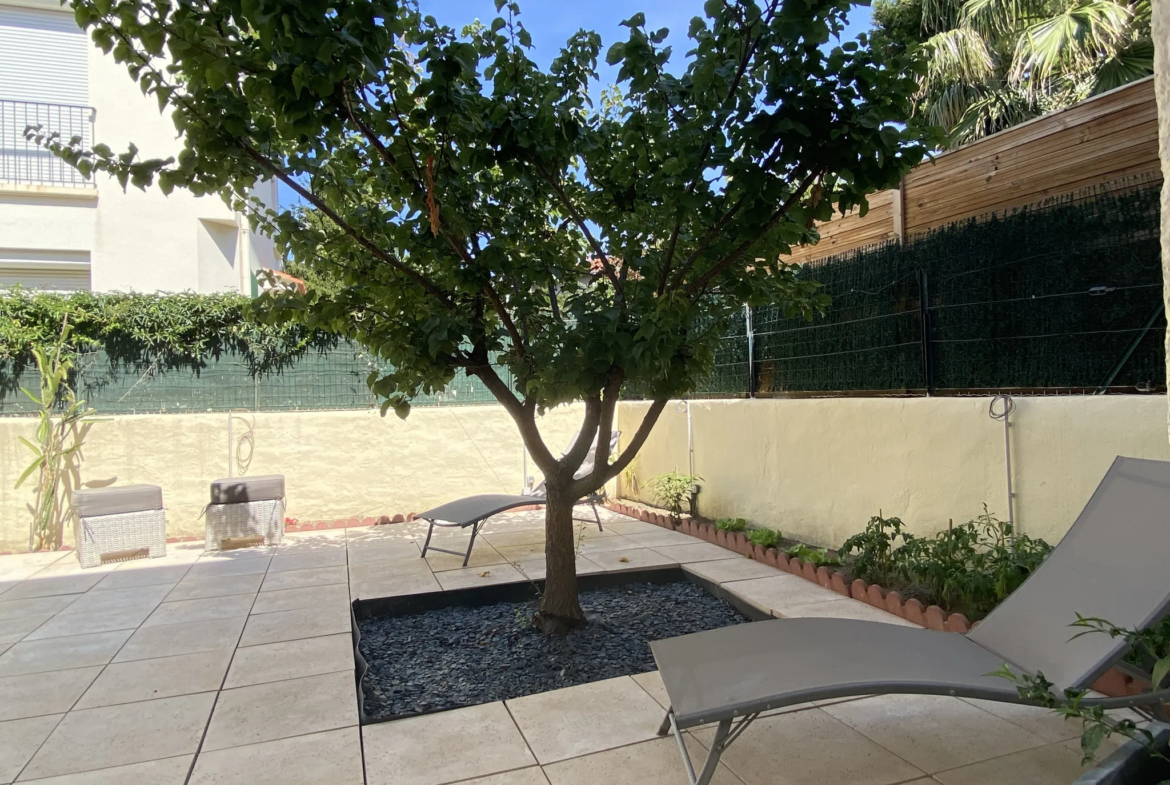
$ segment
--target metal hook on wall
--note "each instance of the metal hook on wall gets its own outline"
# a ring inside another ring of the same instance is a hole
[[[1014,547],[1015,534],[1014,511],[1014,497],[1012,479],[1010,440],[1010,416],[1015,408],[1015,403],[1011,395],[1005,394],[1000,394],[993,397],[989,405],[989,416],[994,420],[1004,422],[1004,441],[1006,476],[1008,522],[1011,527],[1010,543]],[[997,403],[1001,405],[997,411]]]

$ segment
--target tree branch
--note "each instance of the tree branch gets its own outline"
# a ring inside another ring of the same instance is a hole
[[[534,166],[540,175],[550,186],[555,192],[573,221],[583,233],[591,247],[602,263],[605,272],[618,294],[623,294],[615,270],[604,251],[593,235],[584,219],[572,204],[563,188],[547,171],[540,163],[534,162]]]
[[[684,293],[689,296],[702,289],[713,279],[721,273],[772,229],[804,194],[812,184],[821,174],[821,169],[813,171],[802,181],[800,185],[770,218],[755,237],[744,241],[720,261],[685,289]]]
[[[599,420],[594,465],[589,475],[577,481],[582,487],[577,489],[582,496],[598,488],[605,483],[604,476],[609,466],[610,454],[609,449],[613,428],[614,417],[619,399],[621,386],[626,376],[618,369],[613,369],[608,376],[606,384],[602,392],[601,405],[601,415]]]
[[[560,460],[561,465],[567,470],[570,478],[576,472],[594,442],[601,416],[602,406],[600,395],[592,395],[585,398],[585,414],[583,424],[573,444]]]
[[[558,461],[544,443],[535,424],[535,408],[531,401],[522,404],[514,393],[499,376],[488,360],[486,349],[481,344],[473,350],[472,357],[466,366],[467,373],[478,377],[514,420],[520,432],[525,445],[537,466],[546,476],[559,470]]]
[[[663,398],[654,400],[633,437],[617,460],[606,469],[597,487],[612,479],[622,472],[630,463],[644,444],[667,403],[667,399]]]

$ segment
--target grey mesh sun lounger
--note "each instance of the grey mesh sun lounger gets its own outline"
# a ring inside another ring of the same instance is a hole
[[[543,481],[527,493],[518,495],[494,494],[470,496],[444,504],[416,515],[417,519],[425,520],[429,523],[428,532],[421,554],[424,559],[429,551],[437,551],[463,557],[463,566],[467,566],[477,535],[489,518],[516,507],[545,504],[546,498]],[[431,545],[435,526],[446,527],[472,528],[466,552],[459,552]],[[605,492],[603,488],[579,500],[578,504],[588,504],[593,512],[593,519],[573,518],[586,523],[595,523],[600,531],[604,529],[596,506],[605,501]],[[596,443],[593,444],[574,476],[577,480],[592,472],[596,457]],[[620,432],[615,430],[611,434],[609,455],[616,450]],[[570,448],[575,440],[575,436],[570,442]]]
[[[1170,584],[1165,577],[1165,559],[1170,550],[1170,463],[1118,457],[1069,532],[1039,569],[978,626],[965,635],[866,621],[831,618],[774,619],[651,642],[651,647],[672,706],[658,733],[676,735],[691,785],[709,785],[722,754],[762,712],[811,701],[889,693],[946,695],[1024,704],[1009,680],[989,675],[1008,663],[1016,672],[1043,673],[1061,698],[1065,688],[1086,689],[1124,654],[1124,642],[1101,633],[1074,638],[1077,614],[1105,619],[1121,627],[1145,628],[1159,621],[1170,606]],[[1142,707],[1151,715],[1165,720],[1161,704],[1170,700],[1170,689],[1122,698],[1086,699],[1081,703],[1109,708]],[[709,723],[719,723],[703,768],[697,774],[683,742],[682,730]]]

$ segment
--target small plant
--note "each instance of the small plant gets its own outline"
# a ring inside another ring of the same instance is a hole
[[[811,564],[815,566],[833,566],[841,564],[840,558],[830,555],[827,548],[816,548],[800,543],[788,549],[787,554],[792,558],[799,558],[802,562]]]
[[[746,519],[742,518],[720,517],[715,522],[716,528],[727,532],[741,532],[747,530],[747,523]]]
[[[673,525],[677,527],[681,522],[684,505],[691,498],[696,482],[703,479],[699,476],[674,472],[652,478],[648,483],[656,501],[669,511]]]
[[[73,517],[72,493],[80,484],[81,450],[89,431],[96,421],[89,419],[96,411],[86,408],[85,400],[78,400],[68,381],[74,360],[67,349],[71,329],[66,316],[62,321],[57,341],[50,351],[38,346],[32,348],[40,378],[39,394],[21,389],[38,407],[37,444],[19,436],[22,444],[34,453],[34,459],[17,480],[15,487],[19,488],[34,473],[38,474],[35,501],[27,507],[32,515],[30,530],[30,551],[55,550],[61,548],[64,526]]]
[[[852,555],[849,559],[849,564],[854,576],[870,583],[875,583],[888,586],[895,573],[894,566],[894,551],[899,537],[904,544],[914,537],[903,531],[904,523],[897,517],[885,518],[879,509],[879,514],[871,518],[863,532],[847,539],[840,549],[840,553],[843,558]]]
[[[764,527],[760,527],[749,530],[746,535],[749,541],[758,546],[765,548],[773,548],[779,545],[781,537],[781,532],[774,529]]]

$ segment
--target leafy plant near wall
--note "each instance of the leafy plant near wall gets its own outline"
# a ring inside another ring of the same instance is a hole
[[[72,515],[72,493],[80,484],[81,449],[90,430],[96,421],[88,418],[95,412],[86,408],[84,400],[78,400],[67,381],[74,362],[66,350],[71,330],[67,319],[63,317],[56,342],[51,351],[38,346],[31,349],[40,375],[40,393],[22,390],[38,407],[37,443],[19,436],[20,440],[34,454],[35,458],[17,480],[15,487],[19,488],[35,473],[38,479],[34,503],[27,506],[32,515],[30,531],[30,551],[55,550],[61,546],[64,527]]]
[[[983,617],[1020,585],[1039,565],[1053,548],[1046,541],[1015,533],[1011,524],[998,519],[984,506],[983,513],[967,523],[949,526],[932,537],[916,537],[902,530],[904,523],[899,518],[885,518],[880,514],[871,519],[864,532],[847,540],[841,550],[853,575],[868,582],[881,584],[889,588],[904,585],[924,587],[933,601],[952,611],[959,611],[973,619]]]
[[[674,525],[679,526],[685,504],[689,499],[697,482],[703,479],[697,475],[693,475],[674,472],[657,476],[648,481],[648,485],[656,501],[669,510]]]
[[[750,529],[746,535],[749,541],[758,546],[765,548],[773,548],[780,544],[781,532],[774,529],[763,527]]]
[[[827,548],[817,548],[800,543],[792,547],[787,550],[787,555],[792,558],[800,558],[803,562],[818,566],[832,566],[841,564],[840,559],[830,554]]]
[[[254,373],[274,372],[311,349],[335,347],[339,335],[289,324],[265,325],[250,319],[250,298],[235,293],[203,295],[188,293],[158,295],[80,292],[68,294],[25,291],[17,288],[0,293],[0,361],[8,378],[0,378],[0,388],[33,363],[35,350],[60,351],[62,357],[73,357],[82,352],[103,349],[113,362],[142,367],[156,363],[165,368],[201,369],[208,359],[235,352]],[[60,347],[60,325],[67,320],[72,329]]]
[[[715,520],[715,524],[716,528],[728,532],[741,532],[747,529],[747,520],[743,518],[722,517]]]

